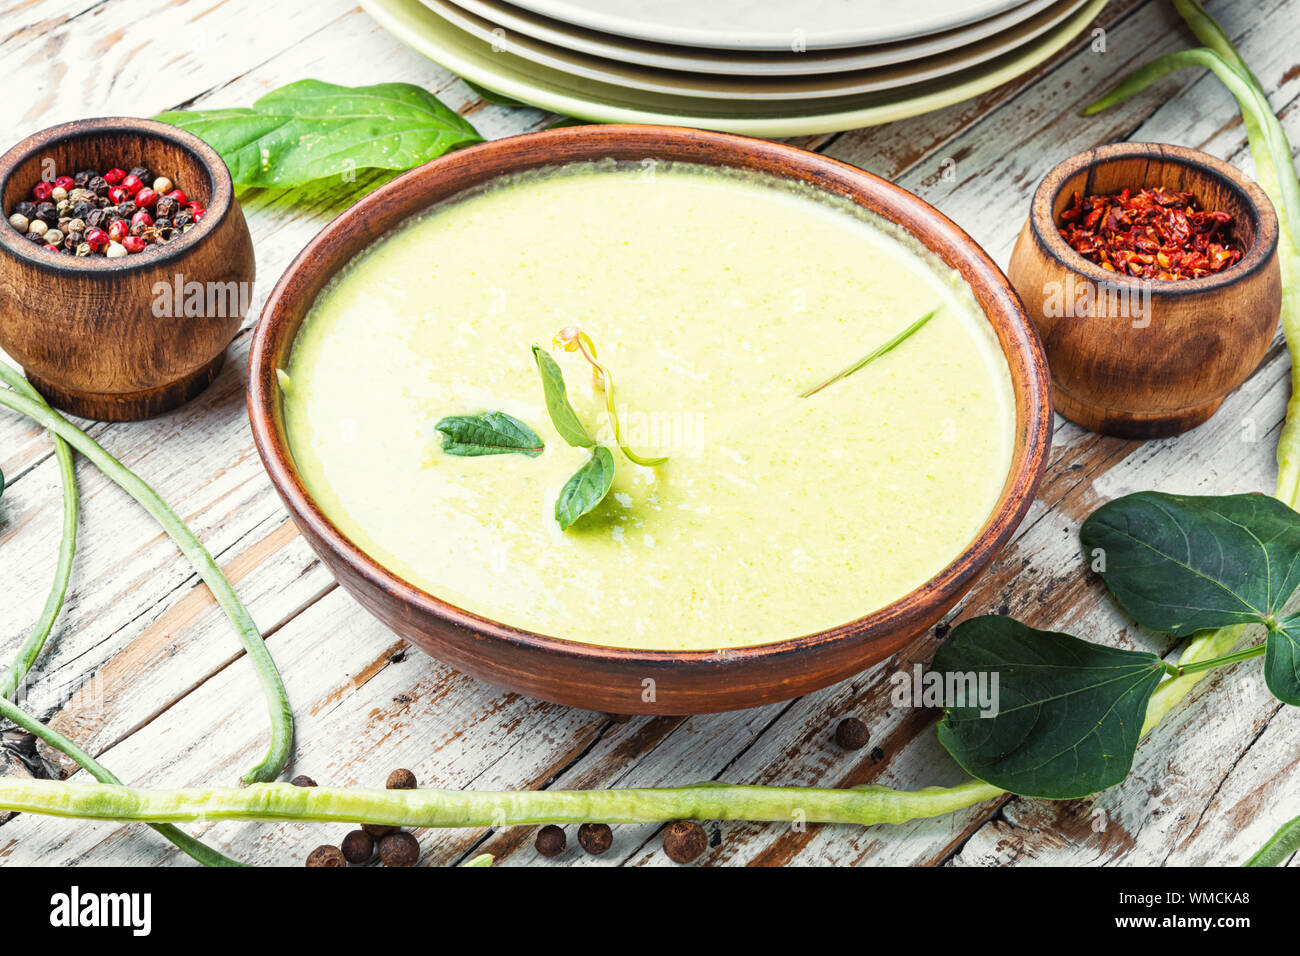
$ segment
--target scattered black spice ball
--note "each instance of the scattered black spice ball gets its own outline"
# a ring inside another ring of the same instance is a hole
[[[415,837],[408,833],[399,831],[383,837],[379,843],[379,853],[382,863],[389,867],[410,867],[415,865],[419,858],[420,852],[418,842]]]
[[[416,789],[418,785],[414,773],[408,769],[402,768],[397,768],[388,775],[386,782],[386,788],[401,790]]]
[[[363,830],[354,830],[347,834],[341,844],[341,852],[348,862],[354,864],[362,864],[367,862],[374,856],[375,848],[375,840],[371,835]]]
[[[322,845],[313,850],[309,855],[306,862],[307,867],[345,867],[347,862],[343,853],[338,847],[331,845]]]
[[[585,823],[578,828],[578,841],[583,850],[592,855],[599,855],[608,851],[612,847],[613,837],[611,829],[608,825],[601,823]]]
[[[543,827],[536,836],[535,847],[542,856],[552,858],[560,854],[565,850],[567,843],[565,832],[561,827],[552,824]]]
[[[669,824],[663,829],[662,843],[665,854],[675,863],[684,864],[692,862],[705,852],[708,845],[708,837],[703,827],[693,821],[679,820]]]
[[[375,838],[380,839],[396,832],[398,828],[394,826],[370,824],[363,824],[361,829]]]
[[[869,733],[866,724],[858,718],[849,717],[842,720],[835,729],[835,739],[838,745],[847,750],[858,750],[867,745],[869,738]]]
[[[290,780],[291,785],[298,787],[317,787],[318,785],[314,779],[305,775],[298,775]]]

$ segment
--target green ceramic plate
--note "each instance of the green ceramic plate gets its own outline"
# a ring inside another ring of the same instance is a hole
[[[801,101],[726,101],[630,89],[570,75],[501,51],[442,20],[416,0],[361,0],[362,7],[396,37],[456,74],[507,97],[582,120],[605,123],[641,123],[697,127],[764,137],[778,137],[827,133],[888,122],[928,112],[968,99],[1019,76],[1055,54],[1087,26],[1106,4],[1106,0],[1092,0],[1062,24],[1027,45],[981,65],[932,82],[911,85],[879,93]]]

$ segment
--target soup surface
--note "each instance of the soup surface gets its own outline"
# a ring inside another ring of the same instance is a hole
[[[931,578],[969,544],[987,518],[1009,473],[1015,408],[1005,358],[965,284],[868,214],[802,187],[692,166],[581,165],[512,177],[413,219],[357,257],[318,298],[296,339],[284,401],[289,443],[307,488],[334,523],[377,562],[431,593],[469,611],[536,632],[589,643],[652,649],[715,649],[772,642],[839,625],[886,605]],[[592,453],[565,443],[549,419],[531,345],[548,348],[564,372],[570,400],[593,437],[613,447],[616,469],[612,491],[565,532],[553,517],[557,495]],[[441,450],[441,417],[503,411],[530,425],[546,442],[542,455],[453,456]],[[624,437],[637,453],[670,456],[655,469],[634,464],[614,448],[602,394],[582,356],[552,346],[555,333],[574,325],[589,333],[613,377]],[[809,398],[798,397],[934,309],[935,317],[895,349]]]

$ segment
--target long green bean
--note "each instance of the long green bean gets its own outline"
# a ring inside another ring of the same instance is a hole
[[[776,821],[862,824],[895,823],[941,815],[998,795],[1000,790],[975,780],[953,788],[931,788],[908,792],[877,786],[847,789],[709,784],[670,788],[561,791],[368,790],[324,787],[304,788],[282,783],[258,784],[243,788],[211,788],[162,791],[107,785],[0,779],[0,808],[53,816],[143,822],[175,822],[234,820],[346,822],[411,827],[478,827],[597,821],[612,823],[660,822],[678,819]]]
[[[41,652],[60,612],[66,595],[75,551],[78,522],[79,498],[72,450],[62,438],[51,433],[63,485],[63,523],[61,540],[53,584],[39,618],[19,650],[14,663],[0,681],[0,697],[13,698]],[[0,362],[0,379],[26,397],[44,404],[44,400],[23,376],[5,363]]]
[[[242,778],[244,783],[262,782],[277,777],[290,757],[293,738],[293,716],[282,681],[259,630],[228,580],[215,561],[189,529],[152,488],[118,461],[89,436],[42,402],[37,402],[12,390],[0,388],[0,404],[25,415],[61,437],[98,467],[108,477],[125,490],[160,523],[208,586],[231,621],[263,685],[267,700],[271,727],[271,740],[266,757]]]
[[[1300,817],[1295,817],[1287,823],[1275,834],[1253,855],[1242,865],[1250,867],[1273,867],[1282,865],[1291,855],[1300,852]]]
[[[0,715],[71,757],[102,784],[120,787],[121,781],[93,757],[67,738],[42,723],[5,698],[0,697]],[[244,865],[227,857],[171,824],[165,823],[150,823],[151,827],[188,855],[207,866],[235,867]],[[39,781],[53,788],[84,786],[53,781]],[[10,778],[0,778],[0,786]]]

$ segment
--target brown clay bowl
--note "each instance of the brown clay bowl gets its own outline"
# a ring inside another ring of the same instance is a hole
[[[1008,273],[1043,341],[1052,373],[1054,406],[1066,418],[1090,430],[1128,438],[1154,438],[1175,435],[1207,420],[1229,394],[1252,374],[1271,345],[1281,310],[1281,282],[1277,257],[1278,221],[1268,197],[1235,167],[1200,151],[1165,144],[1117,143],[1095,148],[1067,159],[1050,171],[1036,190],[1031,211],[1014,249]],[[1235,235],[1246,251],[1240,261],[1217,274],[1189,280],[1142,280],[1107,270],[1076,253],[1058,233],[1059,216],[1076,194],[1108,194],[1159,186],[1193,194],[1202,207],[1232,214]]]
[[[718,133],[664,127],[601,125],[550,130],[477,145],[427,164],[378,189],[335,220],[302,251],[273,290],[256,328],[251,351],[248,402],[255,442],[273,482],[305,537],[349,592],[395,632],[451,666],[501,688],[573,706],[616,713],[688,714],[752,707],[791,698],[844,679],[892,655],[948,611],[1006,542],[1032,502],[1049,451],[1051,410],[1047,371],[1039,342],[1005,276],[973,240],[925,202],[886,181],[848,165],[786,145]],[[969,282],[1006,354],[1016,395],[1017,415],[1014,460],[997,506],[975,541],[931,581],[891,605],[842,626],[765,645],[720,651],[648,651],[593,646],[509,627],[451,605],[407,583],[368,557],[332,524],[303,487],[286,440],[276,370],[287,362],[294,337],[315,297],[335,273],[376,238],[432,204],[510,171],[610,158],[638,161],[648,157],[747,169],[789,178],[844,196],[906,229]],[[654,700],[642,699],[645,680],[655,681]]]
[[[201,222],[184,234],[139,253],[114,259],[98,256],[80,258],[46,249],[24,238],[5,221],[0,222],[0,347],[19,362],[33,385],[55,406],[83,417],[112,421],[135,420],[165,412],[196,396],[217,376],[227,347],[240,328],[248,308],[255,271],[252,241],[227,169],[217,153],[192,134],[158,122],[128,117],[74,121],[33,134],[0,157],[0,200],[6,213],[44,177],[143,164],[158,175],[165,175],[207,209]]]

